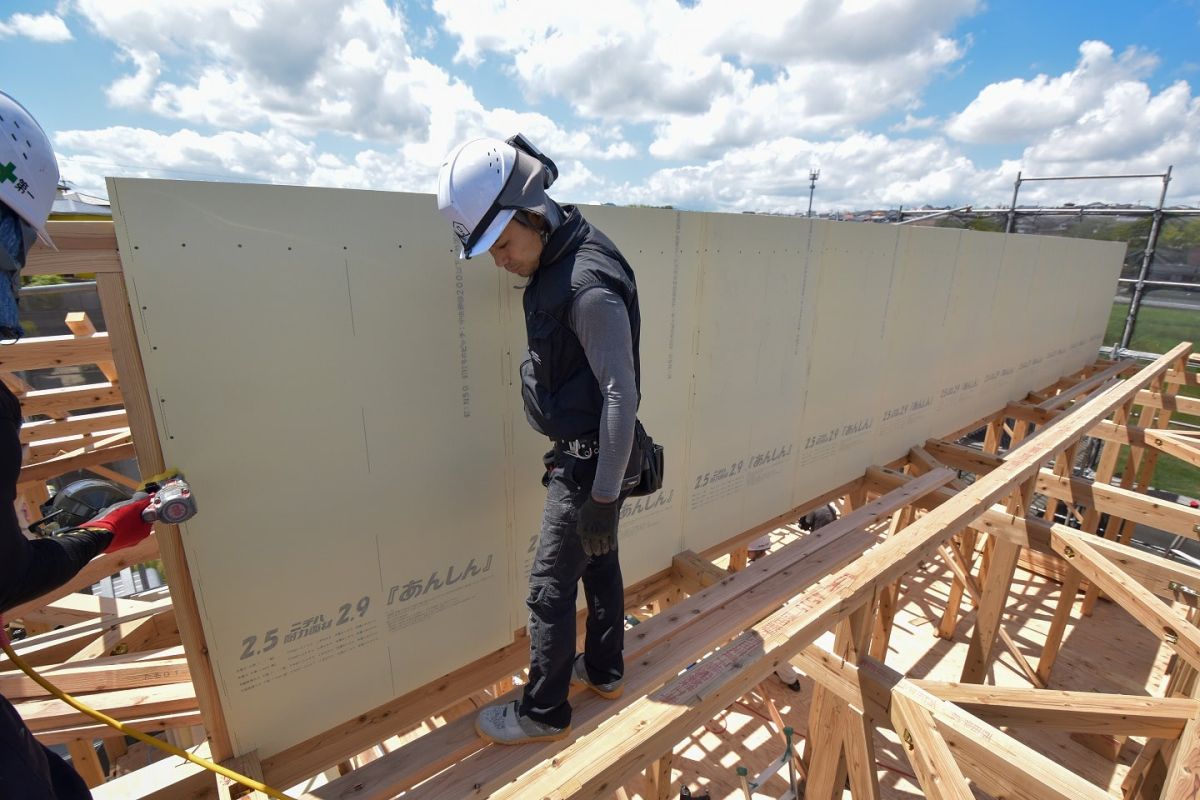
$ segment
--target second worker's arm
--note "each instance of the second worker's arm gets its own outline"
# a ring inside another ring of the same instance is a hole
[[[580,511],[579,528],[585,551],[590,555],[601,555],[616,547],[616,534],[619,509],[617,502],[633,444],[638,402],[629,316],[624,303],[618,295],[608,289],[597,287],[584,292],[574,301],[568,321],[581,344],[590,367],[597,380],[602,397],[602,410],[598,428],[599,452],[594,483],[589,497]]]

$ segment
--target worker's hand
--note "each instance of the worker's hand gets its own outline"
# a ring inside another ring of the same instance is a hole
[[[578,531],[585,554],[589,556],[598,556],[606,554],[617,549],[617,531],[619,516],[619,503],[615,501],[606,503],[600,502],[589,496],[579,511],[578,522]]]
[[[152,532],[152,524],[142,519],[142,511],[150,504],[150,496],[140,491],[131,499],[113,505],[101,511],[97,517],[80,525],[81,529],[106,530],[112,534],[112,540],[104,552],[109,553],[134,545],[145,539]]]

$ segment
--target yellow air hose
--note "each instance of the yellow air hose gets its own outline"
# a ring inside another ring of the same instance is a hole
[[[78,711],[125,734],[166,752],[184,759],[209,771],[223,776],[278,800],[295,800],[295,799],[254,779],[197,756],[131,727],[88,706],[55,686],[39,674],[13,651],[9,644],[7,636],[0,632],[0,645],[8,658],[28,676],[55,697],[71,706]]]

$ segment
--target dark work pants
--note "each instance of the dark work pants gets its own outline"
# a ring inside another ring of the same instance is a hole
[[[529,633],[531,644],[530,674],[520,709],[521,714],[557,727],[567,727],[572,719],[568,696],[576,645],[576,606],[578,581],[582,578],[588,609],[584,654],[591,681],[604,684],[623,676],[624,590],[617,550],[600,557],[586,557],[576,530],[579,509],[589,495],[595,475],[596,459],[579,460],[568,454],[556,451],[548,476],[547,495],[540,537],[529,581]]]
[[[93,797],[81,777],[60,757],[36,741],[12,705],[0,696],[0,800],[83,800]]]

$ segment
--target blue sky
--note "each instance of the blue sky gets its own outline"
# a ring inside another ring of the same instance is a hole
[[[104,175],[235,180],[431,192],[441,156],[462,139],[523,131],[561,163],[561,200],[661,204],[709,210],[795,212],[806,207],[808,167],[820,167],[816,209],[1005,203],[1018,169],[1029,175],[1176,171],[1167,202],[1200,205],[1200,1],[1126,2],[920,0],[679,2],[613,0],[605,4],[524,0],[519,4],[485,0],[188,0],[58,0],[7,0],[0,9],[0,87],[26,104],[52,136],[65,178],[87,192],[102,193]],[[1152,202],[1158,191],[1152,180],[1033,185],[1021,195],[1028,202]]]

